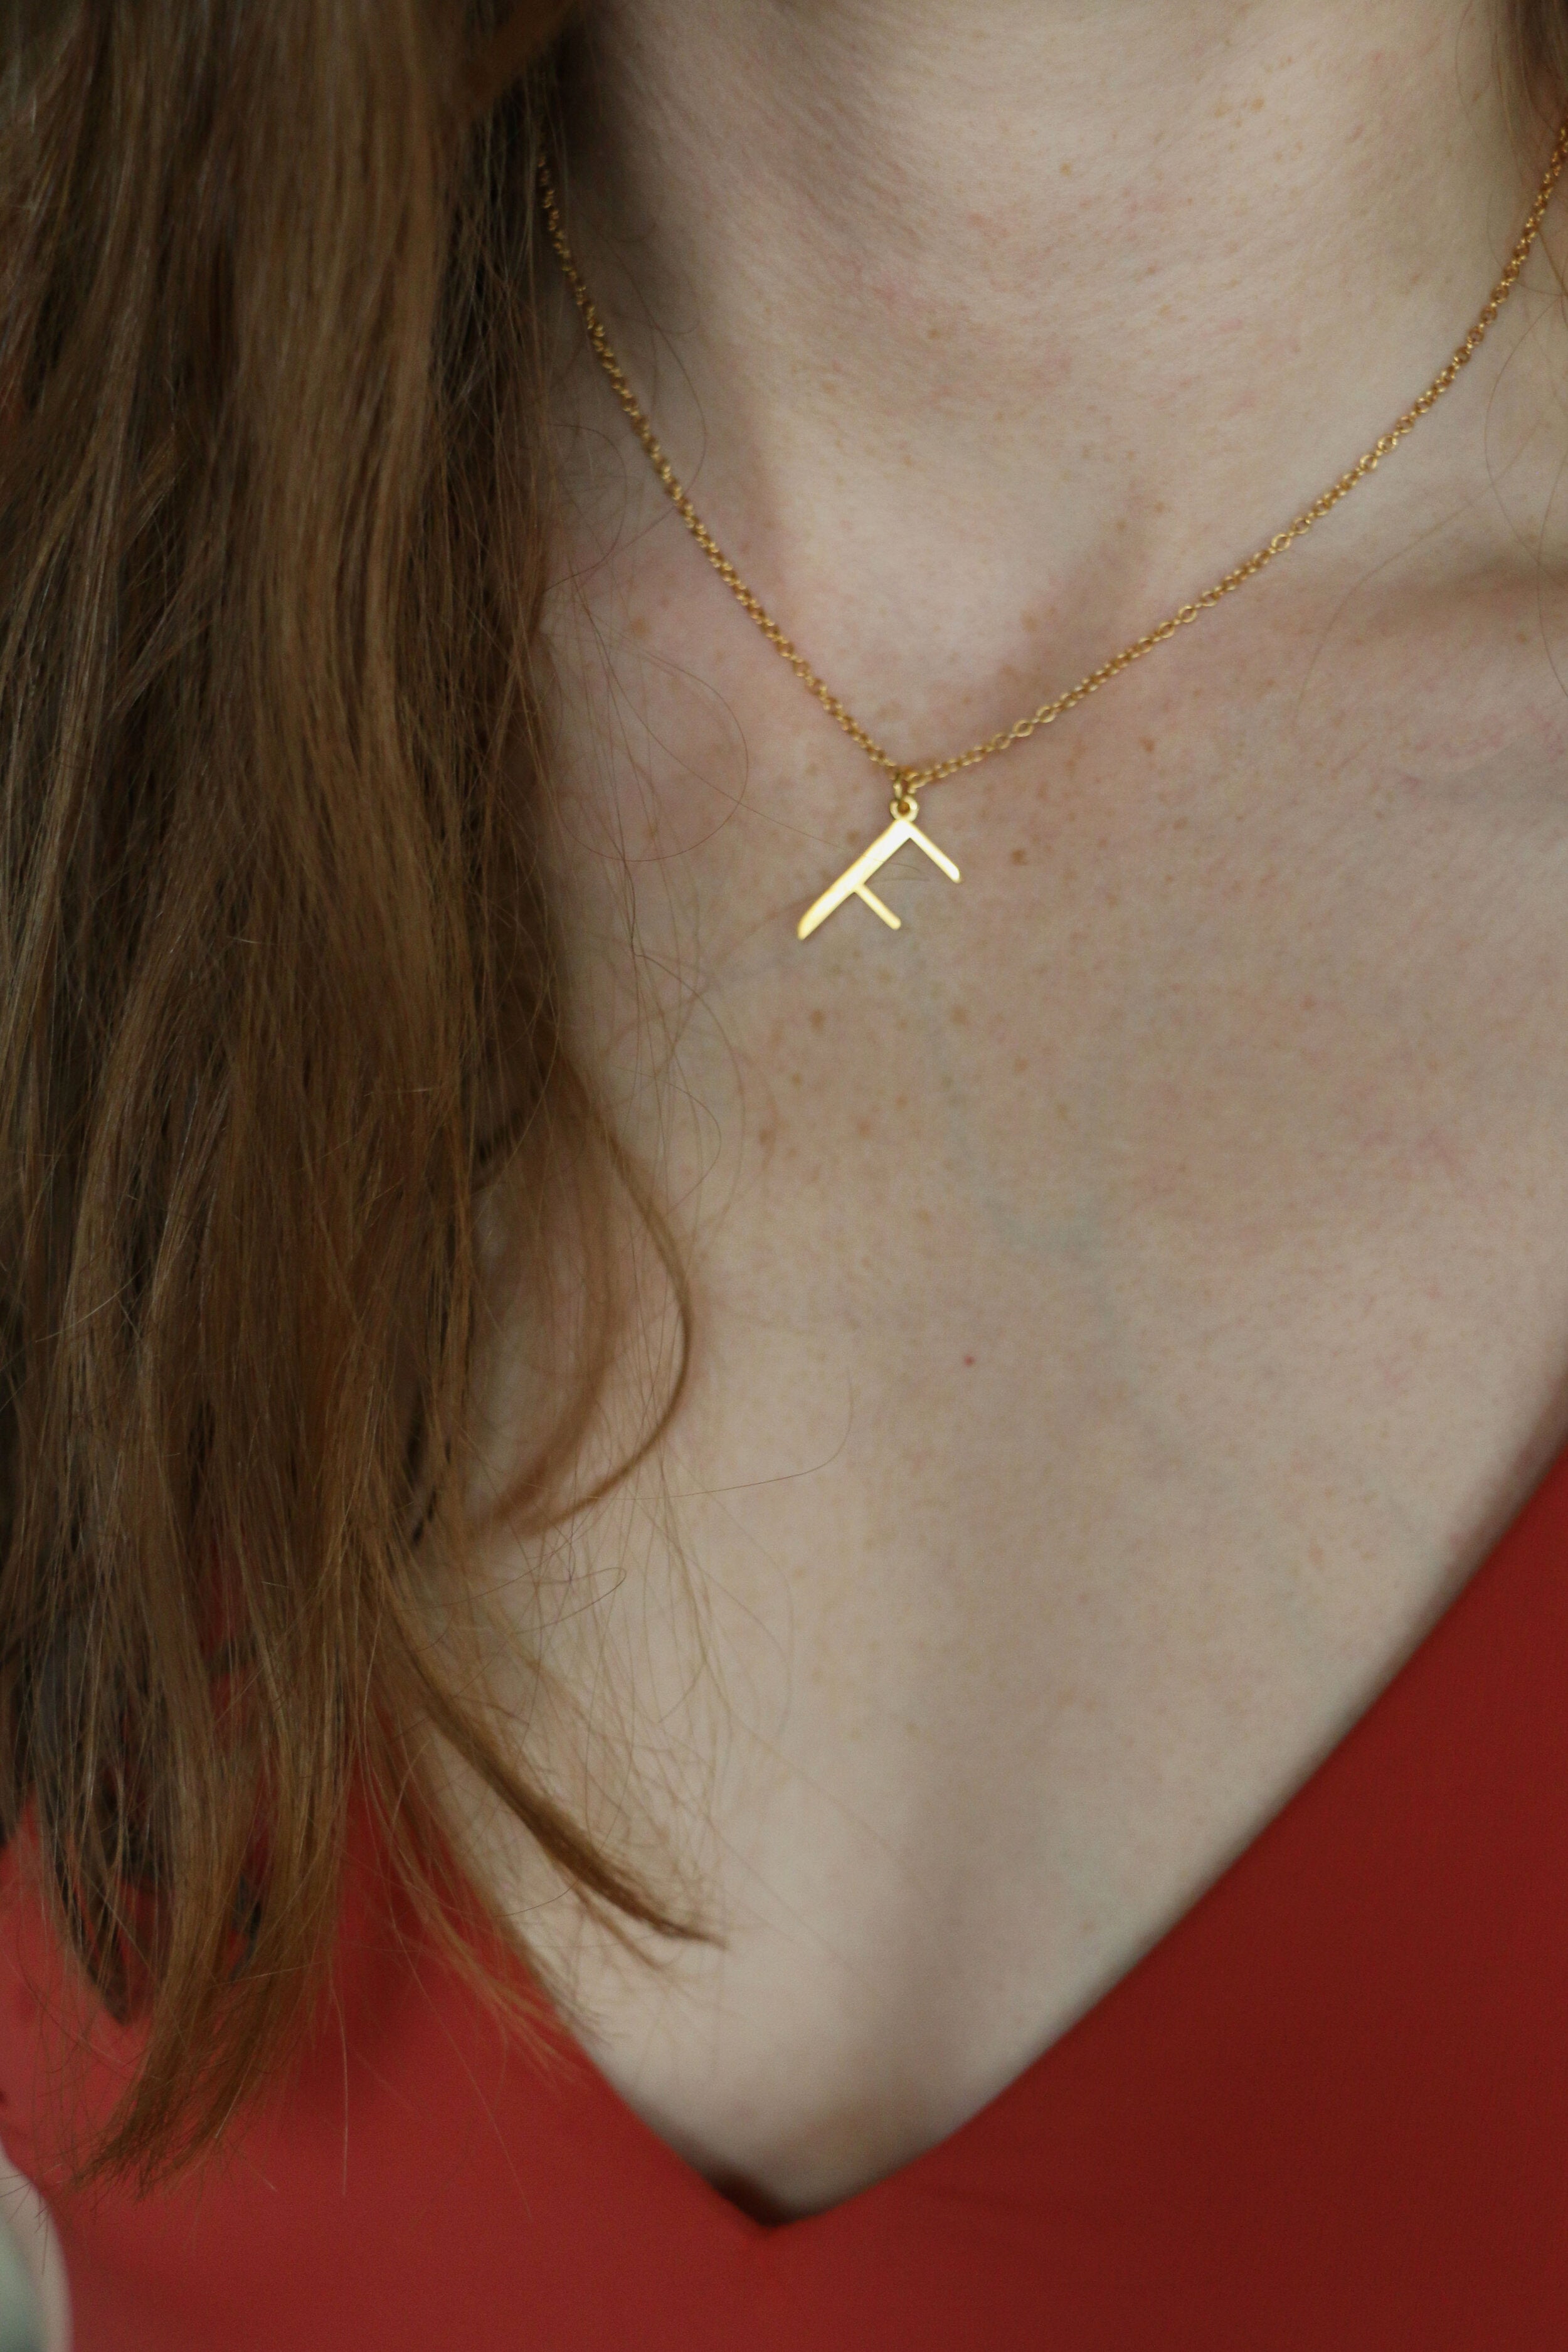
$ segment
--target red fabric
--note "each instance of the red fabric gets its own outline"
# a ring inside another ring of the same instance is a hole
[[[1366,1717],[1218,1884],[1072,2032],[949,2141],[832,2214],[773,2230],[745,2220],[658,2142],[568,2042],[553,2073],[503,2044],[465,1993],[428,1966],[414,1977],[364,1917],[347,1932],[343,2038],[326,2034],[289,2101],[251,2125],[222,2174],[199,2191],[57,2205],[76,2302],[79,2352],[1563,2352],[1568,2329],[1568,1461],[1564,1456],[1479,1576]],[[11,1902],[0,1947],[0,2132],[25,2169],[43,2165],[33,2125],[48,2062],[27,1979],[45,1967],[35,1920]]]

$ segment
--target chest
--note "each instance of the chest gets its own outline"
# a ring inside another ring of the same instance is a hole
[[[610,1780],[632,1846],[696,1888],[720,1939],[643,1969],[576,1916],[545,1928],[600,2060],[634,2105],[701,2168],[795,2209],[834,2200],[942,2136],[1020,2070],[1189,1904],[1331,1747],[1453,1595],[1561,1436],[1568,1296],[1567,1099],[1558,1072],[1568,998],[1559,915],[1568,867],[1565,730],[1501,598],[1468,615],[1364,637],[1313,684],[1321,635],[1287,604],[1161,671],[1152,663],[1042,742],[925,797],[920,824],[963,874],[960,887],[907,845],[874,881],[900,932],[851,899],[802,945],[795,918],[885,822],[881,797],[763,672],[731,695],[659,665],[630,666],[636,742],[617,761],[567,698],[562,866],[580,1056],[664,1203],[690,1285],[692,1372],[674,1424],[627,1486],[572,1534],[572,1605],[551,1613],[544,1654],[560,1687],[597,1696],[556,1724],[562,1759],[631,1755]]]

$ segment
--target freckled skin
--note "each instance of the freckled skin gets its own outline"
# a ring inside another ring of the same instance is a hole
[[[696,1311],[689,1392],[656,1460],[574,1537],[577,1597],[542,1640],[561,1687],[594,1690],[595,1748],[544,1700],[530,1720],[642,1856],[677,1853],[707,1889],[729,1938],[640,1973],[563,1903],[528,1915],[581,1993],[611,2078],[685,2155],[796,2211],[834,2200],[950,2129],[1065,2027],[1259,1827],[1431,1622],[1561,1431],[1568,1103],[1554,1078],[1568,1023],[1568,708],[1557,482],[1568,338],[1543,302],[1497,341],[1392,464],[1284,562],[1026,747],[925,795],[921,820],[963,869],[960,887],[908,856],[880,876],[901,931],[852,903],[801,947],[799,913],[886,821],[887,793],[736,611],[639,475],[606,507],[595,457],[548,622],[563,698],[556,877],[579,1055],[672,1210]],[[651,176],[616,189],[646,314],[688,321],[701,286],[723,312],[656,350],[625,329],[669,442],[746,568],[874,727],[913,751],[972,739],[1089,666],[1254,544],[1395,414],[1473,316],[1518,184],[1505,125],[1485,109],[1487,13],[1441,0],[1278,9],[1253,43],[1203,45],[1213,11],[1037,9],[973,100],[1024,20],[928,0],[892,35],[873,5],[790,23],[832,55],[803,96],[769,12],[607,0],[605,120]],[[621,430],[590,373],[565,392],[563,470]],[[700,191],[676,136],[703,90]],[[647,1770],[600,1769],[628,1722]],[[832,136],[807,205],[789,179]],[[550,1894],[515,1854],[517,1903]],[[647,1350],[623,1369],[629,1423]]]

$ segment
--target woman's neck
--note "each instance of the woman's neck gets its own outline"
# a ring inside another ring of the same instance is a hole
[[[586,30],[571,184],[574,229],[678,465],[702,464],[701,502],[763,562],[774,593],[820,592],[832,549],[858,611],[887,591],[917,630],[930,622],[907,585],[937,569],[931,603],[1075,610],[1091,577],[1098,628],[1184,593],[1316,492],[1421,386],[1469,322],[1512,239],[1537,156],[1520,152],[1500,58],[1503,1],[1447,0],[597,0]]]

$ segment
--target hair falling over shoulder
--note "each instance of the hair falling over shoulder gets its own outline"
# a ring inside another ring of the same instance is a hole
[[[0,40],[0,1827],[26,1826],[58,1926],[99,2000],[144,2025],[141,2070],[84,2165],[154,2176],[199,2150],[277,2069],[310,2011],[330,1957],[350,1806],[363,1793],[425,1917],[466,1953],[465,1893],[426,1772],[433,1741],[456,1751],[595,1904],[671,1931],[677,1923],[532,1779],[433,1629],[434,1562],[461,1565],[464,1434],[482,1290],[477,1196],[519,1143],[592,1124],[560,1046],[545,900],[530,833],[541,754],[529,664],[544,581],[543,404],[531,193],[555,9],[528,0],[16,0]],[[593,1362],[563,1356],[546,1427],[523,1435],[542,1492],[591,1418]],[[1513,0],[1525,79],[1568,83],[1568,0]]]
[[[466,1943],[425,1764],[435,1738],[481,1777],[588,1898],[660,1927],[674,1924],[527,1776],[430,1632],[431,1558],[461,1554],[461,1448],[476,1318],[476,1190],[513,1144],[572,1112],[529,821],[537,741],[528,661],[542,583],[540,363],[530,291],[536,128],[552,11],[420,1],[33,0],[11,24],[0,74],[0,1305],[4,1334],[0,1795],[7,1831],[26,1819],[59,1929],[110,2010],[144,2024],[144,2063],[87,2167],[158,2173],[196,2149],[275,2070],[307,2016],[330,1955],[350,1801],[363,1794],[426,1917]],[[569,1398],[534,1446],[536,1469],[585,1416]]]

